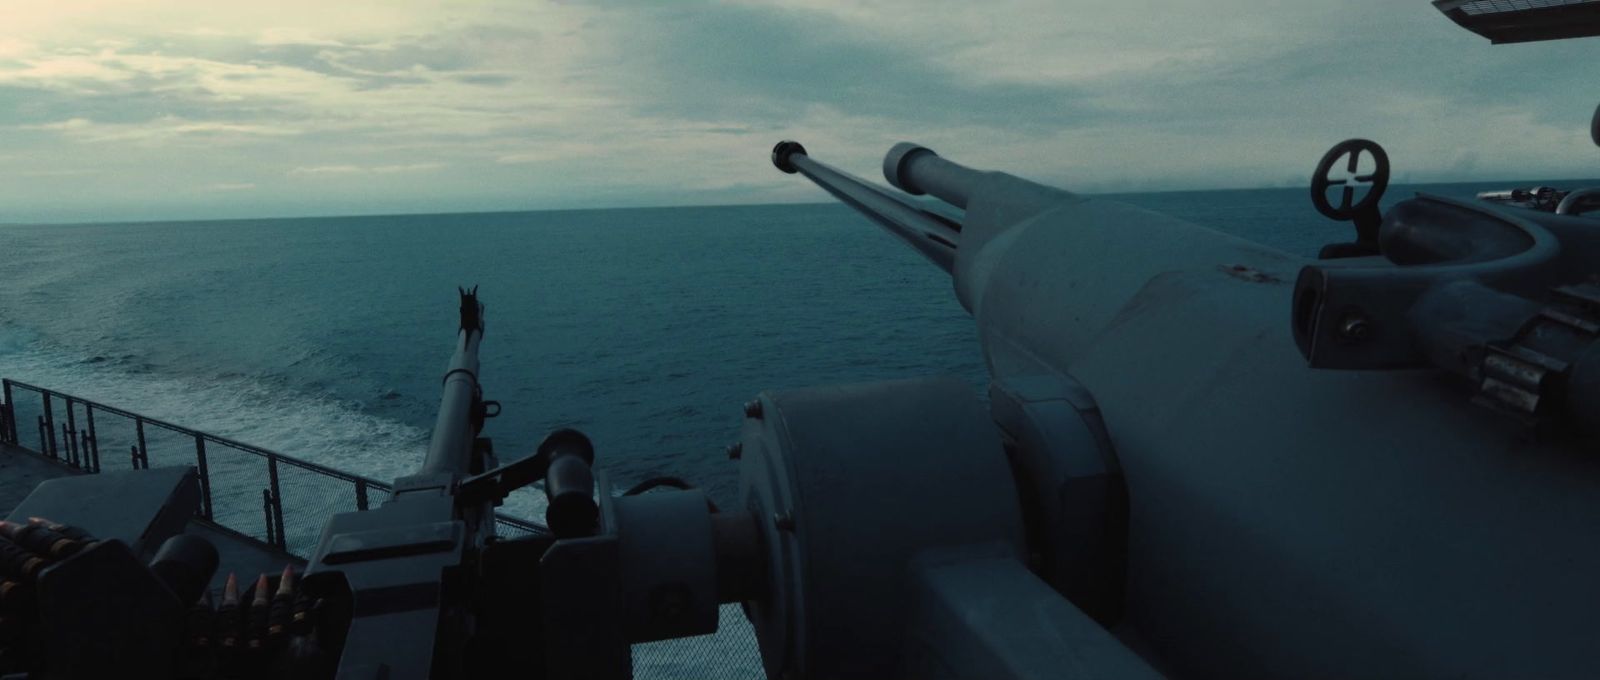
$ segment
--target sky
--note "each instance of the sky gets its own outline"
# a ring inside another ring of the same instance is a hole
[[[1090,192],[1303,185],[1326,147],[1355,135],[1382,142],[1401,182],[1600,176],[1600,151],[1588,140],[1588,123],[1600,98],[1600,38],[1496,47],[1449,22],[1425,0],[1015,0],[911,0],[506,2],[81,0],[0,2],[0,223],[249,217],[823,201],[820,189],[770,167],[769,150],[779,139],[799,139],[818,160],[878,181],[882,154],[898,140],[916,141],[956,161]]]

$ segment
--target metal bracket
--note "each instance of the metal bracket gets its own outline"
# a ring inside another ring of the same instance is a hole
[[[1037,559],[1036,571],[1043,580],[1104,626],[1121,619],[1127,556],[1127,493],[1114,449],[1093,396],[1081,385],[1067,376],[1048,374],[996,379],[989,388],[991,416],[1009,438],[1008,451],[1022,501],[1030,546]]]

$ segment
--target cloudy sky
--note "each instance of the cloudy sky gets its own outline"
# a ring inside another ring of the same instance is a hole
[[[1600,95],[1600,39],[1496,47],[1453,25],[1423,0],[1030,0],[986,2],[925,0],[514,2],[429,3],[275,0],[271,2],[52,0],[0,2],[0,222],[191,218],[804,201],[824,200],[820,190],[770,168],[767,151],[780,138],[800,139],[819,158],[872,178],[884,151],[902,138],[924,143],[948,157],[1088,191],[1299,185],[1326,146],[1350,136],[1369,136],[1387,146],[1399,177],[1415,180],[1587,177],[1600,175],[1600,150],[1588,143],[1587,124]]]

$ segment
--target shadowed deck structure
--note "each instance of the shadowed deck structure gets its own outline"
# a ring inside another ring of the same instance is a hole
[[[218,549],[220,564],[212,579],[211,590],[220,591],[230,571],[238,573],[241,580],[252,579],[260,573],[272,574],[282,570],[286,563],[302,569],[306,561],[291,554],[243,537],[225,528],[200,518],[190,520],[184,532],[206,538]],[[22,503],[39,484],[49,480],[84,475],[82,471],[29,450],[0,442],[0,507],[8,513]]]

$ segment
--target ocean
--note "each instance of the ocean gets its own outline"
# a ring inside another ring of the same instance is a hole
[[[972,320],[955,300],[948,277],[847,207],[823,204],[72,225],[0,225],[0,374],[380,479],[405,474],[421,461],[456,327],[456,286],[479,286],[488,325],[481,356],[484,393],[504,406],[486,430],[503,460],[529,454],[548,430],[566,426],[584,430],[598,446],[598,462],[619,489],[656,475],[675,475],[704,487],[720,505],[737,497],[737,470],[723,449],[738,436],[742,404],[762,390],[952,373],[981,387],[986,378]],[[1316,215],[1302,188],[1111,196],[1291,252],[1312,256],[1323,243],[1351,239],[1351,227]],[[1573,181],[1512,181],[1390,188],[1388,204],[1421,190],[1466,198],[1482,190],[1536,185],[1577,186]],[[539,514],[540,502],[529,492],[506,506],[513,513]],[[128,442],[103,447],[127,457]]]

